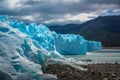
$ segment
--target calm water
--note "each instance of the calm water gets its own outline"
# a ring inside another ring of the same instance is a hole
[[[104,50],[93,52],[88,52],[87,55],[65,55],[65,57],[69,58],[73,58],[78,61],[82,60],[83,61],[90,64],[91,63],[112,63],[116,62],[120,63],[120,49],[102,49]]]

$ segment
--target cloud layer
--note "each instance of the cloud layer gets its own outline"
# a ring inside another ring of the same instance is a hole
[[[34,22],[46,24],[62,24],[75,23],[79,23],[84,22],[91,19],[96,17],[100,15],[120,15],[120,1],[118,0],[0,0],[0,7],[1,7],[0,11],[0,15],[7,15],[14,19],[18,19],[23,20],[27,22]]]

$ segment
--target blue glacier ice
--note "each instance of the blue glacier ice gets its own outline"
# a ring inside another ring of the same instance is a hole
[[[70,55],[74,54],[72,55],[79,54],[86,54],[87,50],[87,45],[86,41],[83,37],[79,35],[69,34],[62,34],[64,35],[60,34],[57,34],[55,37],[55,42],[56,50],[60,53],[65,55],[69,55],[72,54]]]
[[[87,51],[96,51],[101,49],[102,47],[101,42],[93,41],[87,41]]]
[[[21,21],[16,21],[9,19],[5,16],[0,16],[0,72],[5,73],[9,75],[12,79],[17,80],[46,80],[46,77],[44,76],[49,76],[49,79],[55,80],[57,79],[56,75],[48,74],[44,74],[44,70],[47,65],[50,64],[67,64],[71,66],[80,70],[86,70],[79,66],[79,65],[75,60],[71,59],[64,58],[62,55],[75,54],[81,54],[85,55],[87,51],[89,51],[100,50],[101,48],[102,47],[100,42],[86,40],[83,36],[71,34],[57,34],[56,32],[52,31],[51,31],[44,25],[40,24],[32,23],[28,25]]]
[[[91,41],[85,40],[83,36],[71,34],[57,34],[56,32],[52,31],[49,30],[46,26],[41,24],[37,25],[36,23],[32,23],[28,25],[24,25],[26,24],[23,22],[13,21],[9,21],[9,24],[14,27],[19,29],[22,32],[27,34],[27,36],[28,34],[30,38],[34,39],[43,47],[48,51],[51,51],[56,50],[58,52],[63,55],[71,54],[75,55],[73,54],[86,54],[87,50],[88,51],[100,50],[101,48],[101,43],[96,41]]]

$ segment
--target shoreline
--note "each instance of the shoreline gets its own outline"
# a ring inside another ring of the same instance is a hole
[[[120,49],[120,47],[102,47],[102,49]]]
[[[76,69],[75,69],[68,65],[61,65],[55,64],[51,64],[46,67],[46,69],[45,73],[57,75],[58,79],[56,80],[120,80],[120,64],[118,63],[110,64],[112,63],[107,63],[103,64],[99,63],[100,64],[95,64],[81,65],[83,67],[89,70],[85,71],[79,71]]]

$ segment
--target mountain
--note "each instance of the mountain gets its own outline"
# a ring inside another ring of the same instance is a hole
[[[67,33],[79,34],[85,37],[86,39],[91,40],[101,41],[104,47],[120,47],[120,15],[115,15],[117,16],[100,16],[92,20],[86,22],[82,24],[69,24],[62,26],[49,26],[50,29],[56,31],[56,32],[64,34]]]

